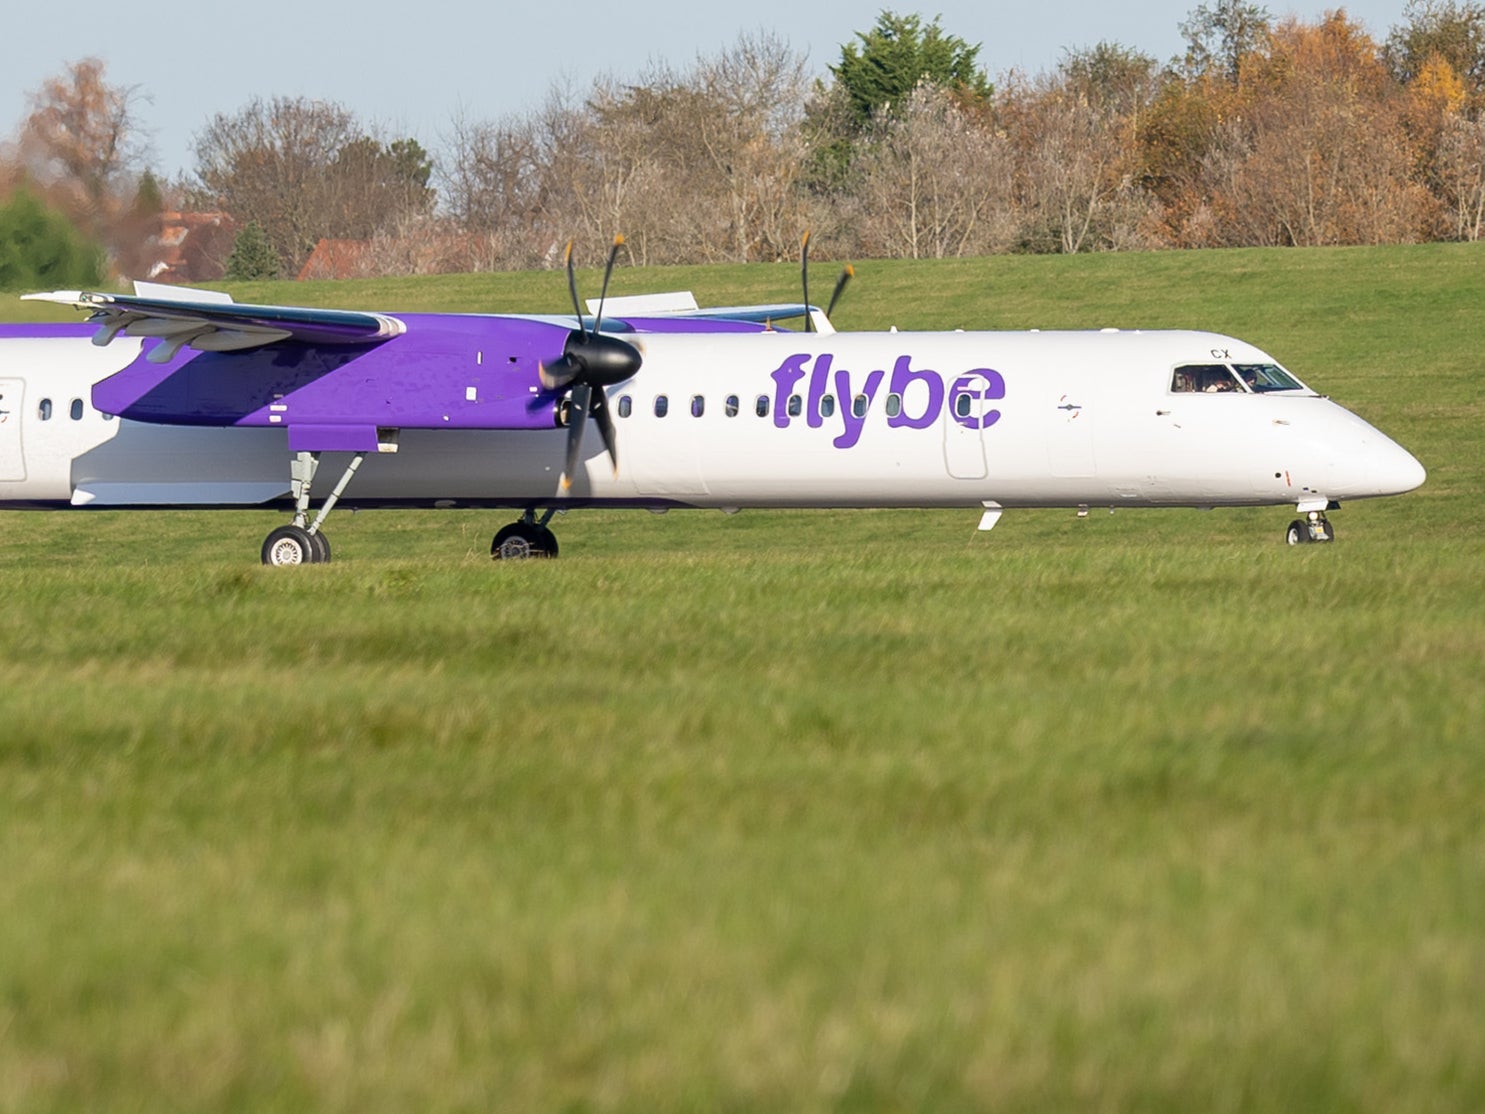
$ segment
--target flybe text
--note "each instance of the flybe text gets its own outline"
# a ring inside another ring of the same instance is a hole
[[[900,400],[898,405],[889,408],[888,428],[925,429],[940,421],[946,405],[953,421],[969,429],[987,429],[1000,419],[1001,411],[986,404],[1005,399],[1006,387],[1002,374],[989,368],[974,369],[957,376],[950,384],[936,370],[912,367],[912,358],[906,354],[897,358],[890,374],[880,368],[859,375],[835,365],[832,353],[817,354],[810,368],[811,354],[803,353],[790,356],[770,375],[776,385],[773,409],[775,426],[786,429],[794,419],[787,404],[801,380],[808,379],[802,415],[809,426],[816,429],[826,424],[820,401],[832,391],[841,402],[835,413],[844,430],[832,441],[836,448],[849,449],[858,443],[869,409],[887,381],[886,395]],[[867,403],[856,407],[852,401],[863,395]]]

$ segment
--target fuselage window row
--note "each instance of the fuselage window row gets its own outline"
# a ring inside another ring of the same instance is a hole
[[[866,394],[858,394],[851,399],[851,413],[855,419],[864,419],[869,412],[871,401]],[[820,418],[829,418],[836,413],[836,399],[832,394],[821,395],[817,406]],[[886,416],[893,419],[902,413],[902,395],[894,393],[886,396],[884,406]],[[790,418],[800,417],[805,409],[802,395],[790,395],[785,404],[786,412]],[[954,412],[959,417],[969,417],[972,411],[972,398],[965,393],[955,397]],[[741,400],[737,394],[725,396],[723,412],[727,418],[736,417],[741,411]],[[617,401],[616,407],[618,418],[627,419],[633,415],[633,397],[624,394]],[[771,411],[771,396],[759,395],[755,399],[754,412],[758,418],[767,418]],[[703,417],[706,410],[706,397],[699,394],[691,397],[689,410],[693,417]],[[669,411],[668,395],[656,395],[653,404],[654,415],[661,418],[666,417]],[[43,400],[43,418],[50,416],[50,401]],[[74,400],[75,409],[81,400]]]

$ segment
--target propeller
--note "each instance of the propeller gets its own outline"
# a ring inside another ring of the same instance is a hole
[[[803,236],[801,254],[801,280],[805,310],[805,332],[817,332],[809,306],[809,247],[811,235],[810,231],[806,231]],[[827,318],[831,317],[845,288],[854,276],[854,269],[850,264],[846,264],[836,282],[826,313]]]
[[[616,237],[607,258],[598,308],[592,330],[587,330],[578,296],[573,260],[573,245],[570,240],[566,247],[565,266],[578,328],[568,333],[561,358],[539,366],[539,377],[544,390],[568,394],[568,435],[564,469],[561,479],[561,494],[568,492],[581,457],[582,440],[589,416],[596,421],[605,448],[618,472],[616,433],[604,388],[635,376],[641,366],[642,356],[635,346],[619,338],[600,334],[604,302],[612,271],[624,241],[621,235]]]

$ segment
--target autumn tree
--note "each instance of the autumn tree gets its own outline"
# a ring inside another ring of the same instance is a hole
[[[1404,11],[1404,23],[1393,29],[1384,47],[1385,58],[1396,80],[1403,85],[1410,85],[1427,76],[1428,69],[1443,63],[1463,82],[1472,97],[1478,97],[1485,88],[1485,5],[1474,0],[1410,0]]]
[[[80,209],[91,218],[95,228],[104,228],[111,213],[111,203],[131,192],[133,174],[142,158],[142,142],[135,111],[141,96],[138,86],[115,86],[106,80],[104,62],[94,57],[71,63],[64,74],[47,79],[31,99],[31,109],[21,128],[19,149],[32,179],[49,186],[60,185],[72,191]]]
[[[1430,198],[1417,179],[1416,163],[1402,119],[1405,106],[1375,43],[1362,27],[1340,12],[1332,12],[1313,25],[1290,18],[1274,30],[1268,50],[1253,65],[1242,112],[1227,123],[1226,142],[1209,164],[1223,228],[1217,243],[1307,245],[1406,242],[1418,239],[1430,218]]]

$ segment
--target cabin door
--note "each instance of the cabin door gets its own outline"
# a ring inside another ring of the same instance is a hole
[[[26,472],[22,441],[22,423],[24,388],[24,380],[9,378],[0,378],[0,482],[13,482],[26,480]]]
[[[973,372],[955,381],[949,389],[943,411],[944,459],[948,474],[954,478],[981,479],[987,475],[987,469],[982,430],[998,419],[998,401],[1005,393],[988,378],[993,372],[985,374]]]

